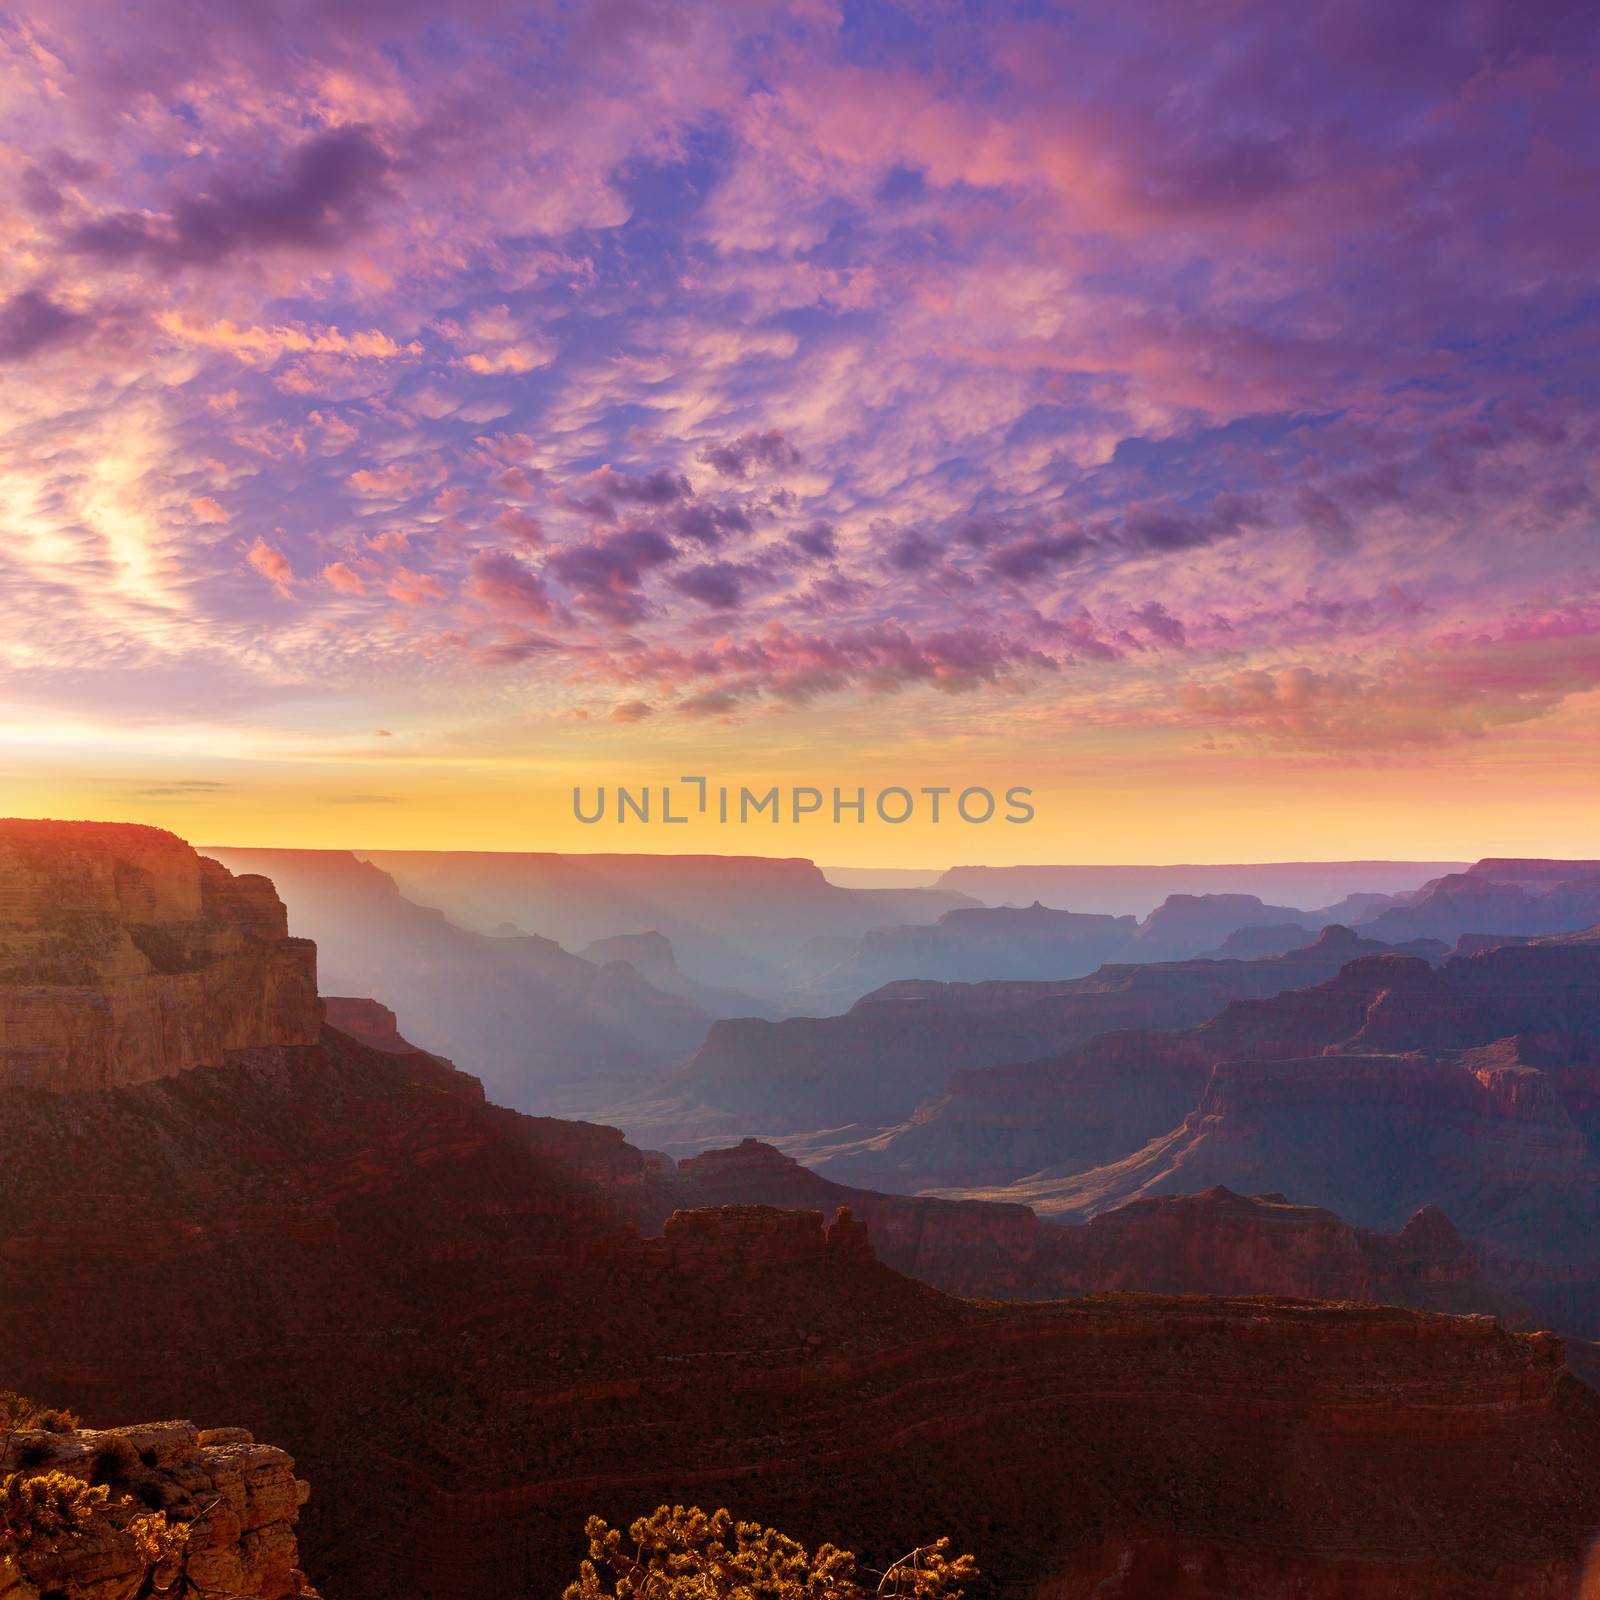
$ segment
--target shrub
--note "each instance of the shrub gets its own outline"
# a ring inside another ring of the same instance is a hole
[[[707,1514],[698,1507],[662,1506],[652,1516],[634,1521],[627,1532],[634,1548],[627,1550],[622,1532],[591,1516],[585,1527],[590,1549],[577,1581],[566,1589],[563,1600],[866,1600],[873,1596],[912,1600],[961,1600],[964,1585],[978,1575],[971,1555],[948,1558],[948,1538],[915,1548],[880,1573],[861,1568],[854,1554],[827,1543],[811,1554],[790,1537],[755,1523],[735,1523],[726,1509]]]
[[[156,1573],[180,1567],[188,1544],[190,1528],[169,1523],[165,1513],[144,1511],[127,1496],[113,1501],[107,1485],[89,1485],[65,1472],[51,1471],[40,1473],[13,1473],[0,1478],[0,1580],[20,1571],[32,1571],[69,1551],[74,1541],[110,1532],[120,1541],[126,1541],[132,1561],[143,1574],[139,1593],[167,1592],[153,1587]]]
[[[79,1426],[79,1418],[68,1410],[43,1406],[13,1391],[0,1391],[0,1432],[33,1429],[59,1433],[71,1432]]]

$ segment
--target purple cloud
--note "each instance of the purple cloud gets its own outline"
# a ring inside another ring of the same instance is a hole
[[[42,290],[35,288],[19,292],[0,304],[0,360],[21,361],[46,350],[73,342],[88,331],[91,321],[83,315],[59,304]]]
[[[390,165],[388,156],[363,127],[344,127],[310,137],[294,150],[278,178],[263,183],[247,176],[224,176],[208,190],[176,200],[167,214],[153,216],[129,211],[108,213],[74,227],[69,238],[76,251],[111,262],[144,259],[163,266],[213,265],[242,251],[289,246],[310,249],[340,242],[366,225],[374,199],[380,194]]]

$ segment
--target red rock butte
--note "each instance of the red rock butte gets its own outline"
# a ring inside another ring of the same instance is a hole
[[[256,1046],[314,1044],[322,1029],[314,944],[287,936],[286,912],[269,880],[251,875],[235,876],[167,831],[134,825],[0,819],[0,1086],[67,1091],[137,1084],[224,1061],[231,1052]]]

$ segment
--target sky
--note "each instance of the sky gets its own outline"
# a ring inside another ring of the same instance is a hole
[[[201,841],[370,847],[755,850],[857,864],[1600,854],[1600,522],[1593,483],[1600,396],[1600,10],[1551,0],[1042,4],[604,0],[577,4],[49,0],[0,10],[0,812],[147,820]],[[693,775],[748,785],[1032,787],[1032,824],[581,826],[570,795]]]

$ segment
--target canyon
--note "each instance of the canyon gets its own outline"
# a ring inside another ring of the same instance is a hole
[[[575,1573],[589,1512],[621,1523],[663,1501],[727,1504],[811,1543],[833,1538],[881,1566],[914,1538],[949,1531],[984,1569],[974,1597],[1366,1600],[1552,1600],[1578,1592],[1600,1515],[1600,1397],[1575,1377],[1535,1298],[1563,1294],[1577,1315],[1586,1293],[1582,1261],[1517,1257],[1523,1280],[1434,1205],[1380,1228],[1249,1185],[1137,1196],[1063,1227],[1016,1203],[874,1192],[751,1142],[674,1162],[604,1124],[530,1115],[492,1102],[478,1079],[411,1045],[403,993],[349,991],[299,1019],[314,1037],[232,1036],[215,1061],[179,1047],[100,1081],[69,1027],[58,1073],[0,1084],[0,1377],[17,1388],[136,1432],[146,1417],[219,1416],[293,1454],[271,1463],[280,1492],[301,1473],[313,1484],[288,1567],[342,1600],[554,1592]],[[1434,968],[1338,930],[1283,958],[1116,968],[1076,984],[892,985],[888,1002],[921,1042],[981,1040],[987,1020],[1095,1054],[1105,1017],[1146,1019],[1118,1036],[1132,1074],[1153,1039],[1171,1047],[1171,1079],[1210,1083],[1249,1041],[1306,1060],[1307,1039],[1360,1040],[1355,1056],[1384,1069],[1418,1037],[1457,1039],[1464,1070],[1507,1105],[1528,1104],[1523,1073],[1555,1075],[1575,1127],[1594,1102],[1576,1042],[1588,1039],[1590,950],[1581,940],[1494,946]],[[8,902],[23,981],[0,980],[0,1005],[39,975],[32,933],[94,849],[87,903],[136,946],[145,927],[216,927],[243,952],[287,943],[277,896],[168,842],[94,831],[34,837],[28,904]],[[93,1013],[121,977],[81,967],[58,1003]],[[1534,1017],[1550,1025],[1508,1062],[1472,1038]],[[269,1449],[191,1430],[194,1451]],[[1051,1073],[1000,1058],[987,1071]]]
[[[315,942],[321,954],[323,983],[335,993],[382,998],[396,1009],[405,1036],[463,1062],[487,1082],[498,1100],[533,1111],[582,1110],[631,1083],[681,1061],[699,1046],[712,1019],[689,994],[656,988],[626,960],[587,961],[547,937],[518,933],[492,935],[456,925],[443,912],[405,897],[390,874],[346,851],[221,851],[221,860],[239,871],[267,870],[286,903],[292,928]]]
[[[749,1133],[820,1154],[837,1142],[825,1132],[853,1129],[856,1139],[900,1124],[960,1072],[1058,1054],[1094,1037],[1118,1029],[1172,1030],[1199,1024],[1236,999],[1266,997],[1331,978],[1352,956],[1390,951],[1391,947],[1333,927],[1298,951],[1253,961],[1198,960],[1107,965],[1080,979],[1056,982],[1000,981],[957,984],[908,979],[885,985],[836,1017],[726,1020],[714,1023],[695,1057],[633,1096],[595,1108],[595,1114],[620,1125],[639,1141],[679,1154]],[[1172,1125],[1171,1120],[1150,1128],[1146,1138]]]
[[[1367,1227],[1398,1228],[1420,1204],[1440,1204],[1466,1233],[1514,1259],[1555,1264],[1591,1261],[1600,1199],[1600,941],[1563,936],[1478,948],[1436,968],[1396,954],[1358,957],[1325,983],[1263,999],[1235,1001],[1201,1027],[1162,1035],[1115,1035],[1092,1040],[1078,1054],[956,1078],[943,1102],[897,1134],[837,1162],[840,1172],[871,1172],[911,1161],[913,1178],[967,1150],[1009,1179],[927,1186],[974,1196],[1018,1200],[1047,1215],[1079,1219],[1141,1196],[1199,1191],[1220,1184],[1250,1192],[1281,1190]],[[1107,1105],[1167,1110],[1189,1092],[1192,1105],[1160,1131],[1129,1117],[1108,1125]]]
[[[1107,1295],[1034,1304],[953,1299],[880,1263],[861,1217],[737,1204],[676,1210],[650,1235],[625,1215],[666,1200],[648,1161],[597,1129],[562,1135],[602,1178],[582,1178],[537,1121],[485,1105],[472,1082],[433,1058],[372,1051],[329,1030],[320,1046],[268,1049],[218,1067],[92,1096],[7,1091],[0,1139],[25,1159],[0,1176],[0,1366],[40,1396],[73,1397],[99,1418],[220,1411],[289,1446],[316,1487],[301,1524],[303,1558],[323,1591],[356,1598],[552,1591],[575,1569],[586,1513],[622,1520],[665,1499],[727,1502],[811,1541],[833,1537],[880,1561],[911,1528],[952,1528],[989,1574],[978,1593],[1082,1594],[1120,1573],[1126,1596],[1215,1593],[1172,1576],[1190,1567],[1231,1595],[1318,1594],[1544,1596],[1576,1583],[1600,1500],[1600,1399],[1568,1374],[1556,1339],[1503,1331],[1493,1320],[1255,1296],[1228,1300]],[[1398,1271],[1417,1252],[1399,1240],[1368,1255]],[[51,1207],[64,1170],[92,1205]]]

